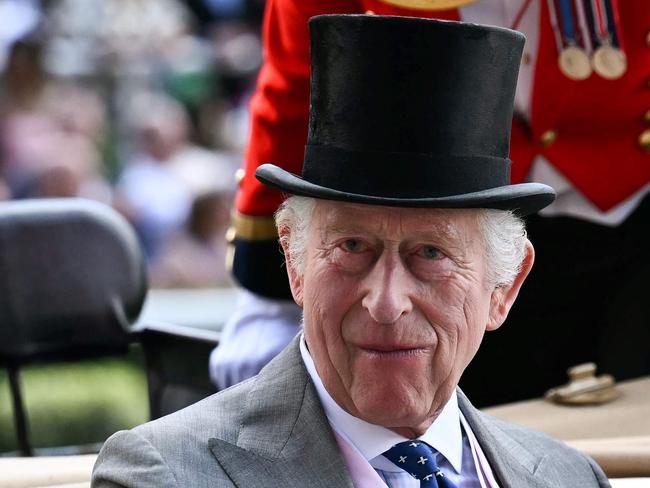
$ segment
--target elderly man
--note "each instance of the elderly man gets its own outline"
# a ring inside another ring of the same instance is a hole
[[[304,312],[304,332],[256,377],[175,414],[110,438],[101,453],[93,475],[93,486],[292,487],[572,487],[609,486],[601,470],[591,459],[541,434],[498,421],[476,411],[457,387],[460,376],[478,349],[485,331],[500,327],[533,263],[534,253],[520,217],[552,202],[554,190],[542,184],[509,185],[508,141],[513,97],[523,37],[505,29],[422,19],[355,15],[318,17],[312,20],[312,99],[309,139],[301,178],[270,164],[258,168],[260,181],[291,194],[276,216],[293,296]]]

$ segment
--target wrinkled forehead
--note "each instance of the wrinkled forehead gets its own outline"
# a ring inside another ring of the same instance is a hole
[[[319,233],[334,233],[357,232],[365,234],[380,235],[396,238],[400,236],[404,238],[434,235],[459,242],[467,242],[481,237],[479,218],[482,210],[476,209],[443,209],[392,207],[322,200],[318,200],[315,207],[311,227]]]

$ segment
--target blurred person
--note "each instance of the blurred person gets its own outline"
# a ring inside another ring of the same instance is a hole
[[[46,89],[48,82],[48,78],[43,65],[43,45],[36,32],[17,41],[11,45],[2,81],[3,110],[8,111],[20,109],[28,110],[42,105],[47,94]]]
[[[117,182],[116,195],[116,206],[135,226],[150,260],[155,260],[167,240],[182,229],[189,217],[194,196],[210,188],[226,189],[233,185],[232,180],[233,168],[229,158],[192,144],[190,140],[191,125],[183,106],[172,99],[161,94],[145,94],[135,100],[133,106],[133,126],[135,149],[134,154],[127,162]]]
[[[30,176],[43,162],[47,157],[46,142],[53,132],[54,125],[46,110],[46,93],[47,77],[44,71],[42,61],[42,44],[34,38],[25,38],[14,43],[9,52],[6,69],[3,74],[0,87],[0,170],[13,195],[22,196],[28,192]]]
[[[140,237],[149,258],[153,259],[166,239],[181,229],[189,213],[192,197],[191,192],[187,185],[173,174],[169,166],[171,159],[187,142],[189,126],[187,116],[179,104],[168,98],[158,96],[141,98],[134,103],[133,139],[135,148],[134,154],[126,163],[116,185],[116,206],[133,224]]]
[[[14,42],[24,37],[35,30],[42,18],[41,5],[40,0],[0,0],[0,18],[2,21],[0,24],[0,72],[4,70],[10,48]]]
[[[580,17],[564,18],[554,2],[522,0],[434,1],[408,0],[267,0],[264,31],[265,59],[251,103],[251,128],[245,161],[245,174],[236,200],[234,274],[242,289],[237,309],[226,325],[221,342],[211,358],[211,373],[217,387],[224,388],[254,374],[299,331],[299,310],[292,303],[271,218],[283,198],[281,193],[265,187],[254,178],[255,168],[268,161],[282,161],[284,168],[299,174],[307,135],[309,96],[309,66],[308,17],[324,13],[374,13],[378,15],[424,16],[496,25],[518,29],[528,37],[517,86],[511,148],[513,182],[541,181],[558,189],[558,199],[540,214],[528,217],[528,228],[538,248],[538,262],[503,328],[486,338],[483,348],[464,374],[461,385],[479,406],[539,396],[548,388],[565,382],[567,367],[594,360],[601,370],[623,379],[650,373],[650,359],[645,346],[650,340],[650,309],[645,303],[645,284],[650,276],[650,263],[644,251],[650,244],[650,195],[650,88],[648,84],[650,4],[646,2],[608,2],[596,17],[587,2],[575,2],[585,9]],[[562,291],[549,292],[549,282],[563,283]],[[543,310],[535,305],[542,296],[547,304]]]
[[[261,40],[258,32],[244,23],[230,22],[214,28],[211,34],[211,40],[215,53],[215,57],[220,67],[224,94],[230,99],[238,98],[251,86],[262,62],[262,53]]]
[[[214,104],[214,131],[218,145],[239,152],[244,150],[248,133],[249,122],[248,103],[255,84],[255,78],[261,63],[261,40],[258,32],[242,23],[238,22],[230,22],[214,27],[210,34],[210,38],[219,72],[220,101]]]
[[[43,51],[42,42],[34,36],[15,43],[11,50],[0,94],[0,172],[6,180],[14,197],[18,198],[48,196],[79,196],[96,199],[107,203],[111,202],[111,190],[102,173],[102,162],[99,150],[105,122],[105,113],[102,100],[89,90],[74,83],[50,79],[43,67]]]
[[[62,166],[56,166],[43,170],[35,179],[33,185],[33,194],[45,198],[53,198],[57,197],[68,198],[79,196],[80,182],[79,175],[72,171],[70,167]]]
[[[227,244],[223,237],[229,225],[229,213],[232,202],[232,194],[214,191],[199,195],[194,198],[187,222],[183,230],[169,239],[163,246],[159,255],[151,265],[150,282],[152,287],[161,288],[224,287],[233,285],[230,274],[225,265]]]
[[[207,41],[188,28],[188,31],[167,40],[160,49],[160,58],[156,76],[157,80],[164,88],[164,92],[182,104],[187,112],[195,129],[192,134],[192,139],[195,143],[210,145],[213,137],[206,125],[206,119],[210,114],[214,103],[220,96],[219,67],[215,60],[213,51]]]

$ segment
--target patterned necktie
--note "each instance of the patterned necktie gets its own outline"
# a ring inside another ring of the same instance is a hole
[[[435,455],[436,451],[429,445],[419,440],[400,442],[382,454],[396,465],[404,470],[420,481],[420,487],[456,488],[455,484],[446,478],[437,465],[435,459]]]

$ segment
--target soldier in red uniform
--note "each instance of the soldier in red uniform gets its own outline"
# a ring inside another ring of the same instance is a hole
[[[650,6],[643,2],[604,0],[332,0],[268,0],[264,28],[265,60],[251,104],[252,125],[245,166],[236,203],[233,272],[243,289],[238,311],[227,326],[221,344],[211,359],[212,376],[221,388],[255,374],[297,331],[301,312],[292,304],[271,217],[283,196],[256,181],[255,168],[266,162],[282,162],[288,171],[300,174],[307,128],[309,93],[309,66],[308,19],[317,14],[373,12],[378,15],[407,15],[484,23],[518,29],[528,37],[519,79],[511,139],[512,182],[530,180],[551,184],[559,193],[555,203],[528,221],[528,230],[537,250],[537,264],[505,326],[486,337],[483,347],[460,383],[480,406],[538,396],[551,386],[564,382],[565,368],[582,361],[597,361],[600,370],[622,379],[650,373],[650,309],[645,302],[646,281],[650,278],[650,264],[645,251],[650,248],[650,77]]]

